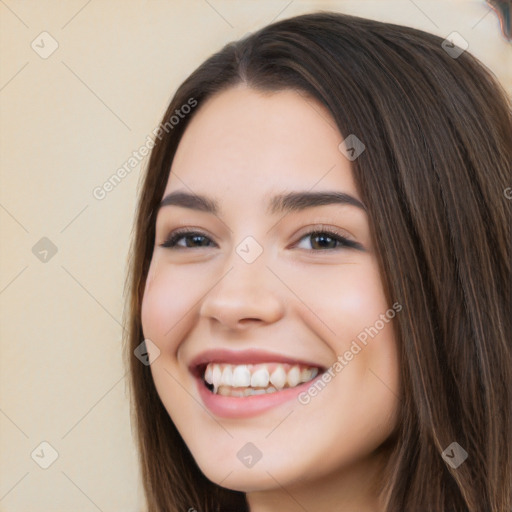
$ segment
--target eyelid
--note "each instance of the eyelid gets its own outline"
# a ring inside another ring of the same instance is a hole
[[[305,236],[311,234],[315,233],[322,232],[332,233],[351,242],[356,243],[355,237],[351,233],[344,229],[322,223],[323,222],[315,222],[303,227],[296,236],[299,240]]]
[[[182,226],[170,231],[168,235],[164,239],[160,246],[166,248],[166,244],[173,239],[179,240],[180,239],[189,236],[197,235],[202,236],[209,239],[213,243],[217,245],[215,241],[214,242],[214,237],[205,230],[201,228],[197,228],[192,226]],[[191,248],[189,248],[176,245],[168,248],[175,249],[184,249],[186,250]]]
[[[336,249],[316,250],[305,249],[303,250],[309,253],[328,253],[337,252],[343,249],[353,249],[361,251],[365,251],[364,246],[359,242],[357,242],[351,234],[346,235],[347,231],[333,226],[326,225],[322,223],[315,223],[304,227],[296,238],[298,240],[291,246],[294,247],[304,238],[316,234],[321,234],[325,233],[339,242],[340,246]]]

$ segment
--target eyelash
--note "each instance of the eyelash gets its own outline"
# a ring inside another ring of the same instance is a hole
[[[326,235],[339,243],[342,246],[334,249],[321,249],[319,250],[311,249],[309,251],[318,252],[338,250],[341,248],[351,248],[361,250],[363,249],[362,245],[357,242],[350,240],[333,230],[328,228],[318,227],[315,229],[303,234],[297,243],[309,236],[318,235]],[[200,236],[209,239],[207,235],[198,231],[194,231],[184,228],[177,230],[170,234],[168,238],[160,245],[161,247],[176,250],[187,250],[203,247],[185,247],[177,246],[177,242],[183,238],[194,236]]]

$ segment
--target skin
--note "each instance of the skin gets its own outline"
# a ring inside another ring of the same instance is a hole
[[[246,492],[251,512],[311,510],[377,511],[382,509],[377,496],[386,452],[378,448],[388,439],[397,423],[400,389],[398,355],[392,321],[388,322],[306,406],[293,399],[252,418],[218,418],[205,409],[187,365],[199,353],[210,348],[243,349],[255,348],[307,360],[328,368],[349,349],[356,337],[392,307],[386,301],[366,211],[350,205],[330,204],[277,215],[266,214],[267,201],[276,193],[294,191],[341,191],[361,200],[352,177],[351,162],[337,149],[343,138],[326,109],[316,101],[291,90],[263,93],[242,85],[222,91],[202,105],[187,128],[176,153],[164,195],[179,190],[206,195],[218,201],[222,209],[218,216],[177,206],[164,206],[157,216],[155,246],[142,303],[143,334],[159,347],[160,355],[150,366],[159,397],[202,471],[212,481],[227,488]],[[362,251],[328,242],[325,249],[316,237],[304,235],[321,224],[364,246]],[[181,226],[201,231],[207,238],[199,243],[190,238],[180,240],[181,250],[160,247],[172,231]],[[264,252],[250,265],[235,252],[237,245],[248,235],[256,239]],[[263,456],[251,469],[242,465],[236,454],[248,441],[254,443]]]

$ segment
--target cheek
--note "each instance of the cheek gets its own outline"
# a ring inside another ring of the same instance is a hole
[[[179,339],[180,334],[187,324],[187,320],[192,313],[192,308],[197,299],[197,291],[193,285],[198,279],[187,279],[187,276],[180,272],[172,271],[171,267],[165,268],[162,264],[153,261],[149,270],[141,306],[141,319],[144,336],[157,343],[161,349],[167,349],[174,344],[173,340]],[[164,347],[163,343],[169,345]]]
[[[340,312],[337,328],[340,333],[337,343],[338,354],[346,354],[353,371],[357,374],[361,392],[364,388],[368,393],[367,403],[373,403],[373,406],[379,407],[378,399],[374,404],[371,397],[378,397],[382,404],[389,405],[386,397],[394,401],[394,394],[398,392],[398,373],[399,367],[397,346],[393,323],[393,319],[397,313],[386,300],[380,276],[376,264],[372,264],[359,271],[354,270],[351,274],[347,275],[345,281],[345,293],[340,294]]]
[[[341,266],[335,273],[330,268],[328,273],[319,272],[315,279],[308,279],[309,291],[305,289],[301,293],[308,298],[308,305],[322,320],[321,325],[330,328],[324,338],[330,344],[334,354],[335,361],[338,356],[342,357],[339,365],[332,369],[336,375],[334,387],[340,386],[340,393],[351,391],[344,396],[348,401],[350,396],[366,398],[354,404],[346,404],[350,409],[358,408],[358,412],[363,416],[377,410],[381,411],[393,405],[399,391],[399,359],[393,323],[393,318],[398,314],[386,299],[377,263],[369,258],[360,264]]]
[[[387,304],[380,276],[375,262],[369,257],[360,263],[341,265],[335,270],[332,266],[321,268],[312,269],[307,280],[303,279],[294,283],[294,290],[303,301],[317,316],[315,323],[320,325],[322,337],[333,340],[336,350],[341,350],[367,328],[373,325],[391,306]],[[288,280],[293,283],[293,276]]]

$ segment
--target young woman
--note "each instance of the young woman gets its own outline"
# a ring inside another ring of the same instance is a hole
[[[315,13],[278,22],[225,47],[202,64],[178,89],[158,129],[140,196],[136,219],[129,284],[127,353],[131,375],[134,421],[149,512],[217,511],[506,512],[512,509],[511,277],[510,266],[512,123],[510,102],[493,76],[469,52],[449,52],[441,38],[415,29],[333,13]]]

